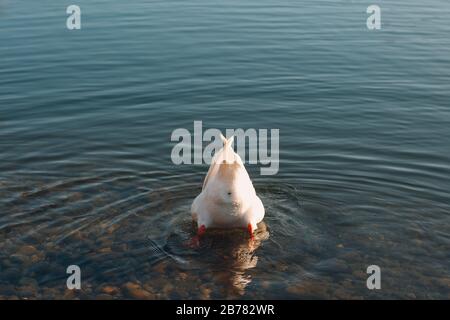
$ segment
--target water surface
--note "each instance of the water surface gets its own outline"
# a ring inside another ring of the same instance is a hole
[[[368,31],[365,24],[368,1],[274,1],[270,0],[220,1],[76,1],[82,11],[82,30],[70,31],[65,28],[67,3],[45,0],[38,2],[1,0],[0,13],[0,298],[43,298],[88,299],[135,298],[163,299],[216,298],[425,299],[450,298],[450,37],[450,7],[447,1],[378,1],[382,9],[382,31]],[[193,120],[202,120],[205,128],[280,128],[280,172],[273,176],[261,176],[258,165],[246,166],[267,211],[253,243],[240,231],[208,233],[198,249],[186,245],[196,231],[190,220],[190,205],[200,190],[207,165],[174,165],[171,160],[171,132],[178,127],[193,131]],[[82,290],[74,292],[66,289],[66,268],[73,263],[82,269]],[[366,267],[375,264],[382,269],[382,290],[371,291],[366,288]]]

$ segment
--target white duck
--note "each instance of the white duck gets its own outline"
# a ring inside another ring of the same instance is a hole
[[[261,200],[256,194],[255,190],[249,176],[239,155],[235,153],[232,147],[234,137],[227,139],[221,135],[224,146],[214,155],[208,172],[204,181],[201,193],[194,199],[191,209],[193,219],[197,221],[198,229],[198,236],[200,236],[209,228],[246,228],[253,238],[253,232],[257,229],[257,224],[264,218],[265,210]]]

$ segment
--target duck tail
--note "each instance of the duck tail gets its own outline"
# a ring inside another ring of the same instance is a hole
[[[223,149],[223,156],[221,160],[226,162],[229,163],[234,163],[235,161],[235,155],[234,151],[232,147],[234,140],[234,135],[233,135],[229,138],[228,139],[221,135],[221,138],[224,144]]]
[[[221,139],[224,145],[224,147],[232,147],[234,140],[234,135],[233,135],[227,139],[228,138],[225,138],[221,133]]]

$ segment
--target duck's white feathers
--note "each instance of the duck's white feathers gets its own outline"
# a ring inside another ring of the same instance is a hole
[[[224,147],[215,154],[203,184],[202,191],[195,199],[192,205],[191,210],[193,219],[197,221],[198,226],[205,225],[206,228],[213,227],[221,228],[238,227],[245,227],[250,223],[255,231],[257,224],[264,218],[264,206],[256,193],[249,176],[238,154],[232,149],[233,137],[227,139],[222,136],[224,143]]]

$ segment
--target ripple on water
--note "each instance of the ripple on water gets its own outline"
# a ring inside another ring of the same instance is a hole
[[[179,175],[161,180],[153,179],[153,173],[145,173],[141,176],[127,172],[116,173],[49,183],[36,181],[32,186],[19,187],[11,182],[2,184],[2,192],[8,196],[2,200],[11,208],[10,215],[1,216],[0,232],[1,282],[0,296],[10,297],[18,294],[22,297],[59,298],[137,298],[141,299],[194,298],[362,298],[379,297],[365,288],[365,268],[372,263],[387,266],[384,284],[388,289],[397,285],[395,281],[407,281],[408,277],[401,272],[405,262],[413,263],[413,273],[420,286],[437,280],[435,297],[445,293],[446,280],[436,272],[423,273],[437,258],[436,254],[429,256],[428,250],[443,252],[448,239],[443,231],[431,236],[419,221],[406,223],[401,229],[397,216],[407,215],[410,206],[394,207],[403,194],[397,192],[391,207],[389,198],[384,194],[364,202],[368,194],[376,194],[375,190],[342,175],[340,180],[322,180],[306,176],[301,187],[296,184],[276,184],[271,181],[257,181],[255,186],[266,208],[266,217],[257,230],[254,241],[250,240],[244,230],[209,230],[197,248],[192,248],[189,243],[196,230],[190,218],[190,205],[202,187],[196,175]],[[83,273],[83,289],[78,292],[65,291],[66,267],[71,264],[79,264]],[[392,289],[392,297],[403,297],[417,292],[413,285],[401,291]],[[414,247],[407,243],[401,244],[399,230],[404,230],[404,239],[415,238]],[[423,254],[424,267],[419,266],[412,261],[419,253]],[[390,221],[389,228],[383,224]]]

